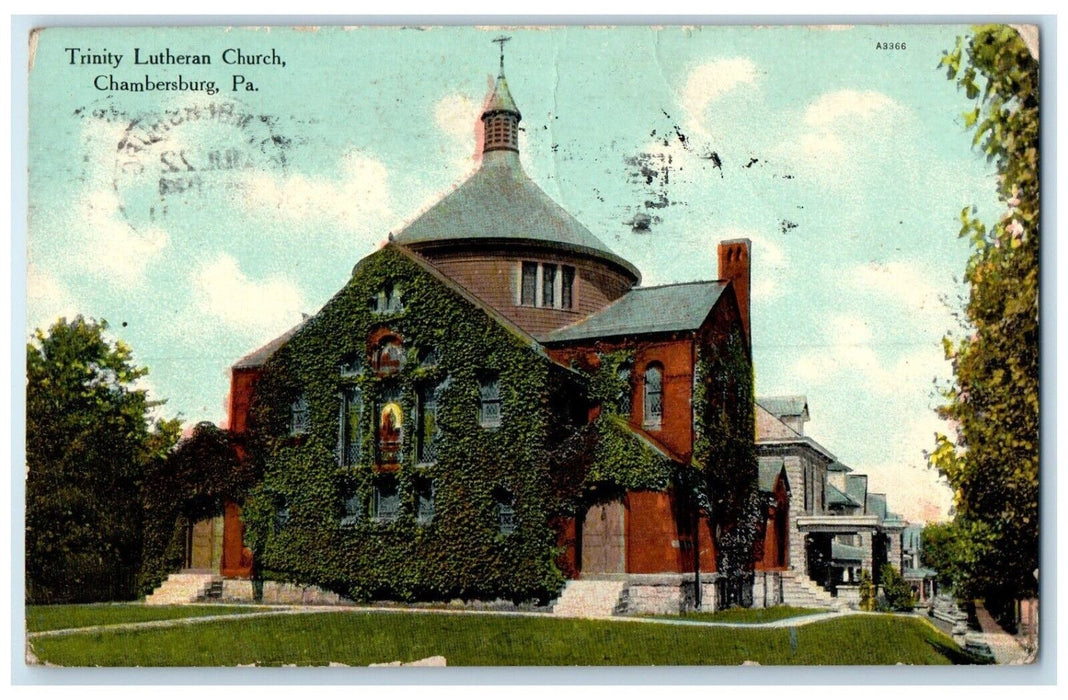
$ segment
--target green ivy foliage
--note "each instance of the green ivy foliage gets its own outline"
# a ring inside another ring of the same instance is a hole
[[[1040,248],[1039,165],[1039,65],[1016,30],[1006,25],[979,26],[943,56],[941,64],[974,106],[964,114],[965,125],[975,132],[973,142],[999,171],[998,196],[1005,206],[1001,217],[990,226],[976,218],[974,207],[962,210],[960,236],[969,239],[973,249],[964,274],[970,290],[961,337],[947,336],[943,341],[947,358],[953,362],[954,382],[943,392],[945,401],[938,413],[956,425],[955,435],[938,435],[930,461],[946,476],[955,493],[955,514],[951,533],[943,533],[949,558],[941,563],[940,574],[951,573],[958,596],[1012,599],[1037,594],[1039,495],[1039,252]]]
[[[755,439],[754,387],[752,365],[747,345],[739,329],[723,332],[715,330],[699,344],[695,382],[694,414],[696,438],[693,457],[694,487],[698,501],[719,533],[717,552],[717,571],[727,578],[727,596],[733,602],[744,603],[746,587],[752,579],[754,544],[759,532],[764,510],[758,487]]]
[[[859,606],[862,611],[874,611],[876,606],[877,588],[868,569],[862,569],[860,573],[859,590]]]
[[[560,588],[564,578],[555,563],[556,541],[550,522],[560,505],[550,475],[550,435],[574,413],[562,402],[579,394],[575,378],[398,251],[388,247],[361,262],[349,283],[266,364],[251,411],[251,452],[265,475],[245,504],[246,537],[261,571],[275,577],[321,585],[353,598],[432,599],[502,597],[518,600],[546,599]],[[395,520],[381,523],[373,519],[373,492],[376,481],[375,452],[376,401],[388,393],[397,397],[404,414],[405,454],[395,474],[401,504]],[[416,465],[415,431],[417,393],[426,387],[439,387],[437,461],[428,465]],[[348,385],[361,389],[363,400],[356,464],[346,467],[338,462],[340,393]],[[397,373],[383,377],[373,370],[368,338],[384,328],[403,340],[406,361]],[[502,415],[500,428],[484,428],[479,424],[480,378],[495,371],[501,382]],[[434,481],[434,516],[428,524],[417,523],[416,479]],[[377,314],[368,303],[388,284],[400,286],[403,310]],[[310,427],[305,435],[290,436],[290,406],[303,393],[309,407]],[[516,530],[501,535],[497,502],[502,491],[513,497]],[[342,525],[345,501],[354,494],[362,507],[355,523]],[[355,376],[343,376],[338,367],[357,356],[364,369]],[[432,348],[438,359],[432,366],[419,361]],[[284,503],[290,519],[282,525],[275,516]]]

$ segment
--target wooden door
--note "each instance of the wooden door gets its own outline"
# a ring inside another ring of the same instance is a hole
[[[587,512],[582,526],[581,537],[581,566],[580,571],[582,575],[625,572],[625,546],[624,509],[622,501],[613,501],[608,503],[591,506]]]

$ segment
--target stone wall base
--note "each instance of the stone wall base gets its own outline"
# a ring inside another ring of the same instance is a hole
[[[772,607],[783,604],[783,590],[780,571],[755,571],[754,575],[753,592],[753,607],[758,608]]]
[[[696,605],[693,575],[666,574],[658,575],[639,575],[633,574],[628,577],[626,614],[662,614],[674,615],[695,610]],[[715,610],[717,606],[717,591],[715,582],[719,576],[713,573],[703,573],[701,577],[701,609],[705,611]]]
[[[352,603],[338,594],[318,587],[272,581],[262,581],[262,598],[256,601],[255,586],[251,580],[233,579],[223,579],[222,601],[259,602],[265,604],[304,605],[348,605]]]

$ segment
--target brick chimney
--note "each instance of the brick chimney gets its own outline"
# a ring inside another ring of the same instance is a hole
[[[718,251],[719,280],[732,281],[741,314],[741,320],[747,343],[751,343],[750,330],[750,295],[751,278],[750,257],[751,241],[745,238],[720,241]]]

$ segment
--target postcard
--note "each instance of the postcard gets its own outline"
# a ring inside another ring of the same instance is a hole
[[[644,666],[1022,664],[1038,658],[1038,437],[1039,27],[960,24],[836,26],[322,26],[40,27],[29,34],[26,319],[26,657],[31,666]]]

